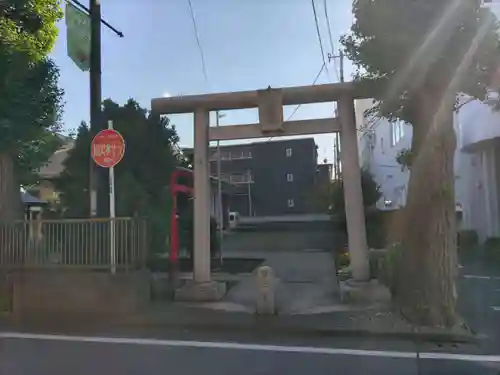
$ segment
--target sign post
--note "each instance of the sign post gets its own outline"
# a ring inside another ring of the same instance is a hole
[[[125,142],[120,133],[113,129],[113,122],[108,120],[108,129],[102,130],[93,138],[91,146],[91,154],[92,158],[97,165],[104,168],[108,168],[109,172],[109,181],[110,187],[109,191],[110,205],[110,251],[111,273],[116,274],[116,239],[115,216],[116,218],[115,195],[114,168],[123,158],[125,151]]]
[[[115,191],[114,166],[109,167],[109,201],[110,223],[110,242],[111,254],[112,273],[113,275],[116,271],[115,267],[116,263],[116,247],[115,224],[115,219],[116,215],[115,202],[116,202]],[[108,129],[113,131],[113,122],[108,120]]]

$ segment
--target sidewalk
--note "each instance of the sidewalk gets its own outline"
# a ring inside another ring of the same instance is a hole
[[[253,274],[238,275],[237,284],[230,289],[222,301],[211,303],[186,303],[162,301],[153,302],[139,314],[132,316],[91,316],[83,314],[70,316],[60,316],[56,314],[36,315],[16,319],[8,316],[0,317],[0,330],[14,330],[52,332],[95,334],[112,328],[118,331],[129,328],[171,329],[184,329],[225,332],[229,331],[309,336],[343,337],[348,336],[452,343],[477,343],[480,339],[465,328],[458,327],[454,329],[416,328],[410,325],[399,316],[382,305],[350,305],[340,302],[332,254],[312,249],[299,252],[249,252],[233,251],[226,257],[265,258],[263,265],[271,265],[280,281],[278,288],[278,314],[274,316],[259,316],[255,314],[255,280]],[[223,280],[225,275],[219,275]]]
[[[157,303],[141,314],[134,316],[74,316],[40,315],[15,319],[4,316],[0,321],[0,331],[21,331],[70,334],[99,334],[103,331],[110,330],[117,331],[131,329],[172,329],[226,332],[237,332],[267,335],[271,334],[306,337],[341,337],[372,338],[384,340],[398,339],[419,342],[452,343],[478,343],[480,339],[464,329],[460,328],[449,330],[430,328],[422,328],[416,329],[389,311],[373,310],[351,311],[307,315],[259,316],[242,312],[231,312],[201,308],[179,303]]]
[[[332,253],[320,250],[310,249],[302,251],[227,251],[224,257],[259,258],[266,260],[261,264],[272,267],[279,281],[277,289],[277,316],[259,316],[255,314],[256,283],[254,274],[238,275],[236,284],[228,292],[222,301],[192,304],[186,303],[160,303],[152,306],[151,310],[144,316],[133,320],[135,324],[150,326],[165,326],[179,328],[224,331],[243,331],[263,333],[310,335],[371,337],[439,342],[474,343],[479,339],[461,326],[454,329],[418,328],[413,327],[397,315],[388,310],[385,305],[375,303],[369,306],[347,304],[340,301],[339,290]],[[213,275],[217,280],[225,281],[224,275]],[[235,282],[234,275],[228,275],[227,281]]]

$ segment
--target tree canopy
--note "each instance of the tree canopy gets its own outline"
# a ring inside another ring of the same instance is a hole
[[[314,198],[316,205],[321,211],[329,212],[345,217],[345,201],[343,184],[342,180],[334,180],[318,187],[314,193]],[[377,184],[369,170],[361,169],[361,179],[363,199],[363,204],[365,208],[374,207],[377,202],[381,197],[380,186]]]
[[[356,20],[349,33],[341,39],[347,56],[358,68],[355,78],[379,104],[379,114],[390,118],[397,117],[414,125],[419,117],[419,107],[415,100],[421,92],[434,92],[441,94],[447,90],[453,81],[455,92],[462,92],[483,100],[489,84],[499,65],[500,59],[500,47],[498,37],[498,22],[489,9],[481,7],[481,0],[452,0],[430,1],[404,0],[354,0],[353,11]]]
[[[39,145],[46,139],[47,130],[56,130],[59,124],[63,91],[58,86],[59,71],[54,63],[48,56],[54,45],[57,35],[56,22],[63,16],[59,0],[4,0],[0,6],[0,92],[2,99],[0,103],[0,199],[0,217],[19,217],[20,207],[18,169],[29,165],[35,168],[40,165],[33,165],[33,161],[43,162],[43,158],[37,156],[36,152],[47,150]],[[30,154],[32,161],[20,160]]]
[[[179,139],[176,130],[167,117],[160,117],[151,114],[131,98],[125,105],[121,106],[110,100],[103,101],[103,120],[113,122],[113,127],[123,136],[126,146],[124,158],[115,168],[115,183],[117,216],[149,216],[156,234],[161,235],[160,242],[164,241],[167,233],[171,207],[170,194],[168,189],[171,172],[180,162],[175,153],[174,149]],[[64,170],[55,182],[66,217],[88,217],[90,212],[88,190],[89,186],[90,144],[91,139],[90,128],[83,122],[78,130],[74,146],[64,164]]]

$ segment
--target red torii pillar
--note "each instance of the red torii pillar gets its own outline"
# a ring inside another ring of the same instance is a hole
[[[194,189],[192,188],[178,183],[178,179],[181,177],[188,177],[192,178],[193,174],[194,173],[190,170],[177,167],[172,173],[170,177],[170,188],[172,200],[172,206],[170,228],[170,243],[171,247],[169,257],[171,263],[177,262],[178,258],[179,250],[180,246],[179,231],[179,227],[177,215],[177,196],[179,192],[181,192],[192,195],[194,193]]]

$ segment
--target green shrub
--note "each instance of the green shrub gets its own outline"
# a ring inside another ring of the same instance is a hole
[[[366,227],[367,239],[368,247],[374,249],[381,249],[386,247],[387,233],[385,224],[382,212],[377,210],[366,210],[365,214],[366,220]]]
[[[11,309],[11,305],[9,297],[6,295],[0,294],[0,313],[7,312],[9,312]]]
[[[378,279],[380,270],[380,264],[382,260],[386,256],[387,250],[383,249],[380,249],[376,250],[370,250],[369,253],[369,265],[370,279]]]
[[[460,249],[468,249],[477,246],[479,240],[477,232],[474,230],[462,230],[457,233],[457,244]]]
[[[484,243],[484,247],[487,248],[496,250],[500,250],[500,237],[488,237]]]
[[[369,269],[370,279],[375,279],[378,277],[380,260],[385,257],[386,251],[384,250],[373,250],[369,252]],[[350,265],[350,261],[349,252],[345,250],[335,252],[335,264],[338,271],[342,270],[346,268]]]
[[[180,248],[186,248],[191,258],[194,251],[194,220],[192,214],[191,216],[188,211],[188,215],[181,215],[179,228],[180,236]],[[219,233],[217,227],[217,222],[215,218],[211,216],[210,221],[210,251],[212,258],[220,254],[220,248]]]
[[[394,244],[388,248],[383,256],[379,258],[378,267],[378,280],[383,284],[388,287],[392,294],[394,295],[397,282],[397,272],[402,254],[401,244]]]
[[[491,237],[487,239],[486,240],[483,245],[485,255],[488,259],[495,260],[500,260],[500,237]]]
[[[336,252],[335,255],[335,263],[337,270],[339,270],[348,266],[349,266],[350,262],[349,254],[347,251],[343,251],[341,252]]]

